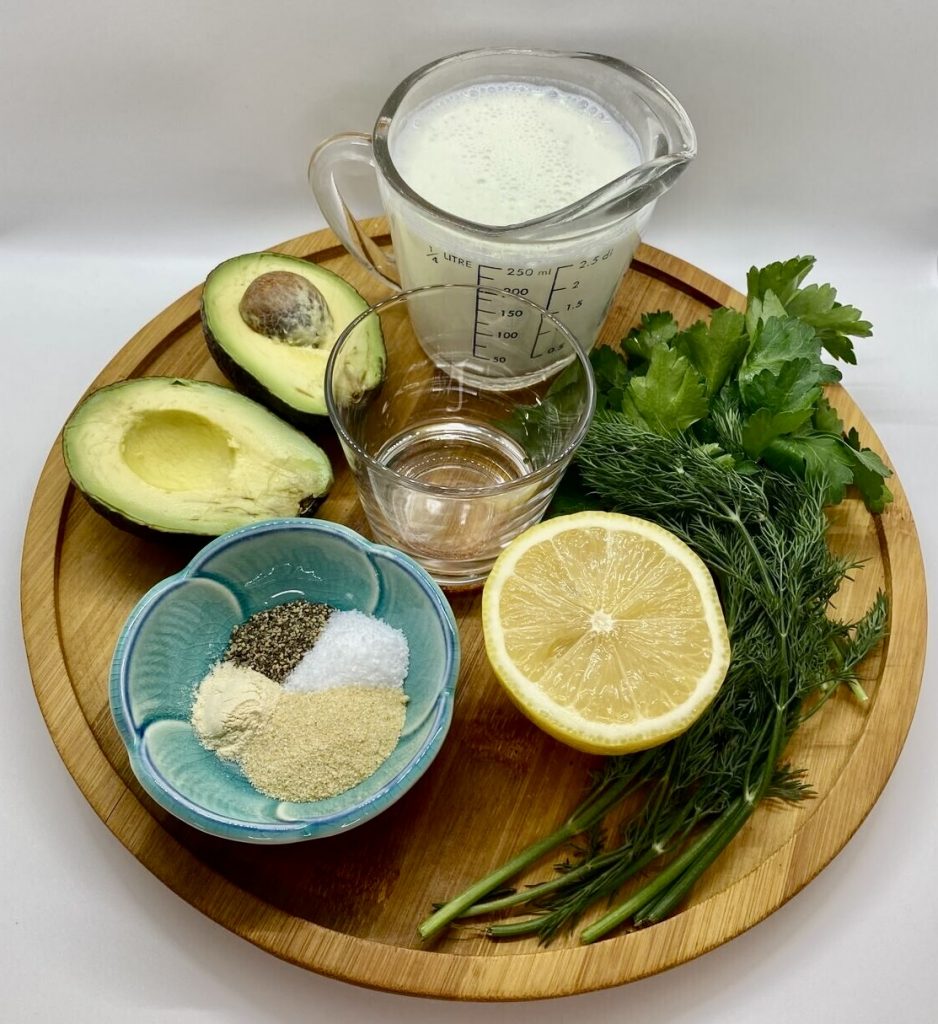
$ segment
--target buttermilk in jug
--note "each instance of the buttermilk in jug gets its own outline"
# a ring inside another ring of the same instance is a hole
[[[637,144],[621,123],[596,100],[545,83],[508,81],[476,84],[438,96],[410,113],[391,136],[390,154],[404,181],[427,202],[452,215],[478,224],[502,227],[523,223],[554,213],[627,173],[642,162]],[[505,264],[505,246],[459,245],[447,250],[445,234],[425,232],[422,238],[402,219],[395,224],[396,256],[403,283],[473,282],[527,297],[557,316],[587,348],[593,343],[607,311],[610,298],[637,245],[638,233],[611,232],[588,252],[571,252],[570,243],[539,247],[535,259],[520,253],[513,266]],[[525,324],[496,309],[476,311],[472,353],[483,359],[486,349],[507,350],[500,342],[511,341],[518,374],[525,374],[541,360],[552,362],[560,339],[530,317]],[[385,201],[394,218],[395,198],[385,195]]]

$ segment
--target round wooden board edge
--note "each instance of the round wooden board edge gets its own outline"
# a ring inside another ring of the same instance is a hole
[[[280,958],[331,977],[377,989],[438,998],[481,1000],[515,1000],[563,996],[630,982],[690,960],[725,942],[761,921],[807,884],[845,845],[873,806],[894,767],[913,716],[924,663],[925,581],[921,551],[903,489],[894,476],[895,502],[879,520],[880,537],[894,572],[898,565],[905,584],[893,594],[892,633],[879,684],[887,700],[876,699],[866,728],[834,786],[820,798],[827,811],[846,812],[843,828],[835,834],[825,830],[821,807],[769,858],[730,887],[651,929],[623,934],[593,945],[483,957],[397,947],[340,933],[294,917],[244,891],[213,872],[166,832],[111,767],[79,709],[60,645],[44,645],[50,629],[58,636],[57,610],[49,599],[55,592],[60,525],[72,491],[56,442],[43,468],[30,511],[23,551],[21,594],[24,634],[36,698],[62,760],[93,809],[126,848],[168,887],[218,923]],[[157,315],[128,342],[93,381],[92,389],[137,370],[158,343],[166,342],[198,316],[198,285]],[[737,304],[742,298],[728,285],[670,255],[642,245],[634,265],[716,304]],[[343,252],[332,232],[322,231],[286,242],[274,251],[326,259]],[[865,807],[854,807],[844,787],[860,763],[868,776]],[[770,901],[753,906],[748,899],[765,888],[780,870],[788,881]],[[793,848],[809,842],[812,854],[799,875],[786,874]],[[750,908],[743,922],[721,913],[727,900]],[[856,414],[865,439],[882,452],[882,447],[860,411]],[[386,233],[386,222],[377,219],[366,226],[373,237]],[[900,716],[888,707],[891,697],[905,696]],[[889,685],[904,683],[905,691],[893,693]],[[656,948],[656,960],[645,955],[650,944]],[[282,937],[275,947],[270,935]]]

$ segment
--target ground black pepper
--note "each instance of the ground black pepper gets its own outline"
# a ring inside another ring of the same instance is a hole
[[[329,605],[297,600],[256,613],[240,625],[234,628],[223,658],[252,669],[280,683],[300,661],[305,653],[312,647],[334,609]]]

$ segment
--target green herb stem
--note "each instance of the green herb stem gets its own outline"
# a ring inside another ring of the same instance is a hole
[[[633,918],[636,913],[655,901],[660,896],[699,858],[705,856],[709,850],[714,849],[718,852],[739,829],[732,826],[741,809],[739,803],[730,808],[699,837],[688,849],[660,871],[658,875],[617,907],[608,912],[581,932],[581,941],[588,944],[598,940],[615,928]]]
[[[530,886],[499,898],[475,904],[467,908],[459,917],[464,918],[487,915],[537,900],[566,886],[572,885],[599,871],[608,864],[615,862],[620,852],[616,850],[587,861],[573,869],[545,882]]]
[[[489,937],[495,939],[513,939],[538,934],[541,929],[541,919],[538,915],[533,917],[508,921],[490,925],[485,930],[485,934]]]
[[[574,868],[546,881],[494,900],[476,904],[467,909],[461,916],[463,918],[486,915],[528,903],[536,902],[557,891],[574,886],[612,866],[622,864],[623,848],[617,848],[591,858]],[[635,859],[629,866],[622,878],[623,882],[643,869],[658,854],[650,850],[646,855]]]
[[[630,773],[620,778],[607,778],[558,830],[534,843],[442,906],[418,926],[418,931],[424,942],[434,938],[453,921],[465,915],[466,911],[492,891],[521,873],[549,852],[600,822],[612,807],[640,784],[640,775],[646,759],[637,759]]]
[[[572,837],[577,832],[571,831],[568,823],[555,832],[532,844],[520,853],[449,901],[421,923],[418,927],[419,936],[425,941],[433,939],[453,921],[463,915],[466,910],[490,892],[519,874],[543,856]]]
[[[686,897],[696,882],[730,843],[752,814],[755,807],[744,800],[736,814],[727,819],[726,825],[707,847],[701,850],[694,861],[660,896],[634,915],[635,925],[643,925],[657,923],[674,911]]]

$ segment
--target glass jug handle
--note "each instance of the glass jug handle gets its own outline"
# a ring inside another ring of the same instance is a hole
[[[371,137],[365,133],[349,132],[335,135],[323,141],[311,155],[308,174],[311,188],[325,219],[344,247],[363,266],[394,291],[401,290],[393,257],[379,247],[366,233],[353,215],[343,197],[336,181],[336,172],[346,163],[368,164],[376,174]]]

